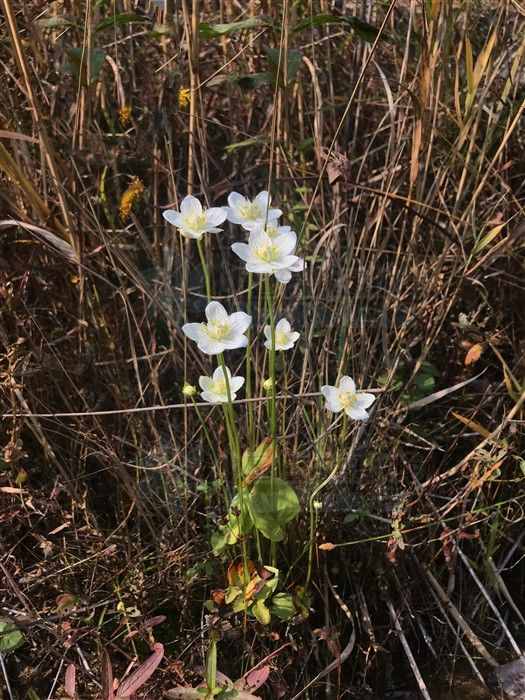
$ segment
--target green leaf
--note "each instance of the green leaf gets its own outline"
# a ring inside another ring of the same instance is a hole
[[[211,544],[213,552],[216,556],[218,556],[223,553],[223,552],[229,544],[229,534],[227,530],[223,525],[219,529],[214,532],[211,536]]]
[[[242,594],[235,599],[232,604],[232,611],[235,613],[239,612],[244,611],[250,608],[251,603],[250,601],[246,601],[243,594]]]
[[[249,508],[253,522],[258,530],[266,537],[272,541],[281,541],[284,537],[284,527],[299,514],[300,506],[299,501],[295,492],[288,483],[279,478],[261,477],[255,484],[250,494],[248,502]]]
[[[281,61],[279,80],[282,81],[284,77],[284,68],[283,64],[286,60],[287,68],[287,84],[291,83],[295,79],[302,64],[302,53],[296,49],[291,49],[286,52],[282,52],[279,48],[268,48],[266,51],[272,71],[274,84],[276,82],[277,72],[279,68],[279,61]]]
[[[24,640],[23,636],[14,623],[9,620],[4,618],[0,618],[0,653],[7,653],[13,651],[23,644]]]
[[[213,24],[205,23],[201,23],[199,26],[199,32],[201,36],[207,39],[223,36],[238,32],[240,31],[252,29],[263,26],[268,26],[270,23],[267,17],[251,17],[237,22]]]
[[[268,625],[271,620],[271,614],[269,609],[265,604],[263,600],[257,600],[252,607],[252,612],[256,618],[261,624]]]
[[[80,76],[82,68],[82,81],[86,82],[86,67],[88,56],[88,51],[80,47],[67,49],[68,61],[65,66],[65,70],[77,78]],[[90,83],[96,82],[98,79],[105,61],[106,53],[100,49],[93,48],[90,53]]]
[[[208,655],[206,666],[206,678],[209,690],[213,690],[216,688],[217,674],[217,643],[215,639],[212,639]]]
[[[68,27],[79,26],[74,22],[66,17],[57,17],[46,17],[36,20],[35,24],[42,29],[60,29]]]
[[[152,36],[159,37],[167,35],[174,35],[174,29],[173,25],[157,23],[155,23],[150,33]]]
[[[130,23],[148,23],[152,21],[149,18],[142,15],[131,13],[119,13],[104,19],[98,23],[95,27],[96,32],[102,31],[106,29]]]
[[[354,16],[346,17],[344,19],[345,24],[349,25],[358,36],[366,42],[371,43],[377,38],[379,31],[376,27]],[[386,41],[389,40],[387,36],[383,34],[382,38]]]
[[[314,16],[306,18],[306,19],[300,22],[295,27],[291,28],[293,32],[299,32],[309,28],[314,28],[328,24],[339,24],[344,22],[343,17],[326,14],[319,14]]]
[[[296,613],[296,611],[292,595],[285,593],[278,593],[271,599],[271,613],[279,618],[283,620],[290,620]]]
[[[265,467],[271,465],[273,457],[273,446],[271,438],[265,438],[255,449],[252,453],[250,450],[245,450],[242,456],[242,471],[245,476],[249,475],[251,471],[259,467]]]
[[[41,700],[40,696],[31,688],[27,691],[26,698],[26,700]]]
[[[424,373],[426,374],[418,374],[415,379],[415,383],[417,390],[425,395],[430,394],[434,390],[435,384],[435,380],[434,376]]]
[[[299,586],[295,590],[295,594],[294,599],[295,605],[299,612],[302,618],[306,620],[310,613],[310,609],[312,604],[312,600],[311,595],[305,587]]]
[[[267,143],[267,138],[262,136],[259,136],[248,139],[227,145],[224,149],[226,153],[231,153],[238,149],[245,148],[253,146],[259,146]],[[243,458],[243,473],[247,474],[249,471],[244,471],[244,456]]]
[[[242,595],[242,588],[235,586],[231,586],[226,589],[225,593],[225,597],[224,599],[226,604],[229,605],[233,603],[239,595]]]
[[[279,574],[278,569],[268,566],[263,567],[275,575],[270,578],[265,580],[265,582],[261,589],[254,595],[254,600],[267,600],[275,591],[277,587],[279,579]]]
[[[245,90],[249,89],[253,89],[258,87],[262,85],[271,84],[272,80],[272,76],[271,72],[268,71],[264,72],[254,73],[247,75],[241,76],[237,76],[234,80],[241,88]]]
[[[326,14],[319,14],[302,21],[293,28],[293,32],[299,32],[309,28],[313,28],[329,24],[340,24],[355,32],[355,34],[365,41],[372,43],[376,38],[379,32],[377,28],[355,16],[338,16]],[[389,41],[388,37],[384,33],[382,37],[385,41]]]

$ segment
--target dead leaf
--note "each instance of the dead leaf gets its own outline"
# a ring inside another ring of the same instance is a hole
[[[474,489],[480,488],[487,480],[489,480],[494,473],[495,472],[500,469],[504,461],[504,458],[496,462],[487,469],[487,471],[478,478],[472,481],[471,486]]]
[[[157,642],[154,646],[154,650],[150,657],[144,662],[129,676],[122,681],[117,690],[116,698],[128,698],[134,694],[148,680],[160,663],[164,655],[164,646]]]
[[[484,350],[484,344],[478,343],[471,347],[467,353],[464,361],[464,365],[468,366],[477,362],[481,356]]]
[[[251,691],[255,691],[266,682],[270,674],[270,665],[264,665],[249,672],[243,677],[242,681],[244,684],[242,688]]]
[[[76,669],[75,665],[71,663],[67,667],[65,677],[64,686],[66,694],[71,698],[76,698]]]
[[[319,550],[326,551],[331,551],[336,548],[336,545],[332,543],[328,542],[327,542],[320,545],[319,546]]]

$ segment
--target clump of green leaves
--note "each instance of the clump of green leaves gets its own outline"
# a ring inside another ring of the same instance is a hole
[[[24,638],[22,633],[13,622],[5,618],[0,618],[0,653],[8,653],[14,651],[24,643]]]
[[[232,500],[226,520],[212,536],[211,542],[213,550],[216,555],[222,554],[228,546],[235,545],[241,538],[249,535],[254,528],[266,538],[273,542],[284,540],[286,526],[297,517],[300,510],[299,500],[293,488],[285,481],[279,478],[263,475],[272,467],[273,457],[273,446],[271,438],[266,438],[252,451],[247,450],[243,453],[241,466],[244,481],[241,493],[237,493]],[[241,509],[241,499],[246,507]]]
[[[246,568],[243,563],[231,563],[227,573],[228,587],[224,590],[214,590],[211,598],[206,604],[210,611],[216,610],[217,606],[225,605],[231,608],[232,612],[245,612],[258,620],[261,624],[269,625],[273,617],[282,620],[291,619],[297,612],[292,595],[284,592],[276,592],[279,582],[279,569],[268,565],[257,569],[253,562],[249,561]]]
[[[400,402],[406,405],[422,399],[434,392],[439,371],[432,363],[426,361],[422,363],[420,368],[408,386],[405,386],[411,375],[411,369],[406,363],[402,362],[399,365],[393,379],[389,385],[390,391],[398,391],[405,387],[400,397]],[[386,373],[379,376],[377,381],[379,386],[386,387],[389,383],[389,377]]]

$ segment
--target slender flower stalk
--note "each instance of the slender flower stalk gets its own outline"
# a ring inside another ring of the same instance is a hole
[[[244,497],[244,492],[240,443],[235,421],[234,410],[231,397],[236,398],[231,389],[238,390],[231,384],[235,378],[231,378],[231,374],[225,364],[224,357],[221,352],[218,356],[219,366],[215,372],[221,369],[225,382],[226,393],[227,401],[223,404],[225,422],[233,465],[234,476],[237,484],[237,491],[239,498],[239,505],[241,513],[241,522],[246,522],[247,507]],[[248,562],[249,560],[246,542],[241,531],[240,536],[244,571],[248,572]]]
[[[252,355],[251,332],[249,327],[246,333],[248,341],[246,346],[245,361],[246,387],[246,399],[252,398],[252,370],[251,365]],[[255,436],[254,407],[251,401],[247,404],[248,430],[248,439],[249,449],[252,450],[255,448]],[[252,303],[253,299],[253,274],[249,272],[248,279],[247,312],[251,314]]]
[[[202,240],[199,238],[197,241],[197,246],[202,270],[204,275],[206,295],[208,302],[211,300],[212,290],[209,270],[206,262]]]

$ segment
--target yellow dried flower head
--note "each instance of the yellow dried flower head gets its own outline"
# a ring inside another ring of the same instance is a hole
[[[140,197],[144,190],[144,185],[139,177],[133,177],[131,183],[123,194],[121,198],[119,209],[120,217],[122,221],[126,221],[130,214],[135,203]]]
[[[190,102],[191,93],[189,88],[180,88],[178,92],[178,104],[181,109],[185,108]]]
[[[182,389],[182,392],[184,396],[188,397],[192,397],[197,393],[197,389],[193,386],[188,383],[185,383]]]
[[[130,119],[131,115],[131,108],[129,105],[125,105],[119,109],[119,120],[122,126],[125,127],[128,123]]]

